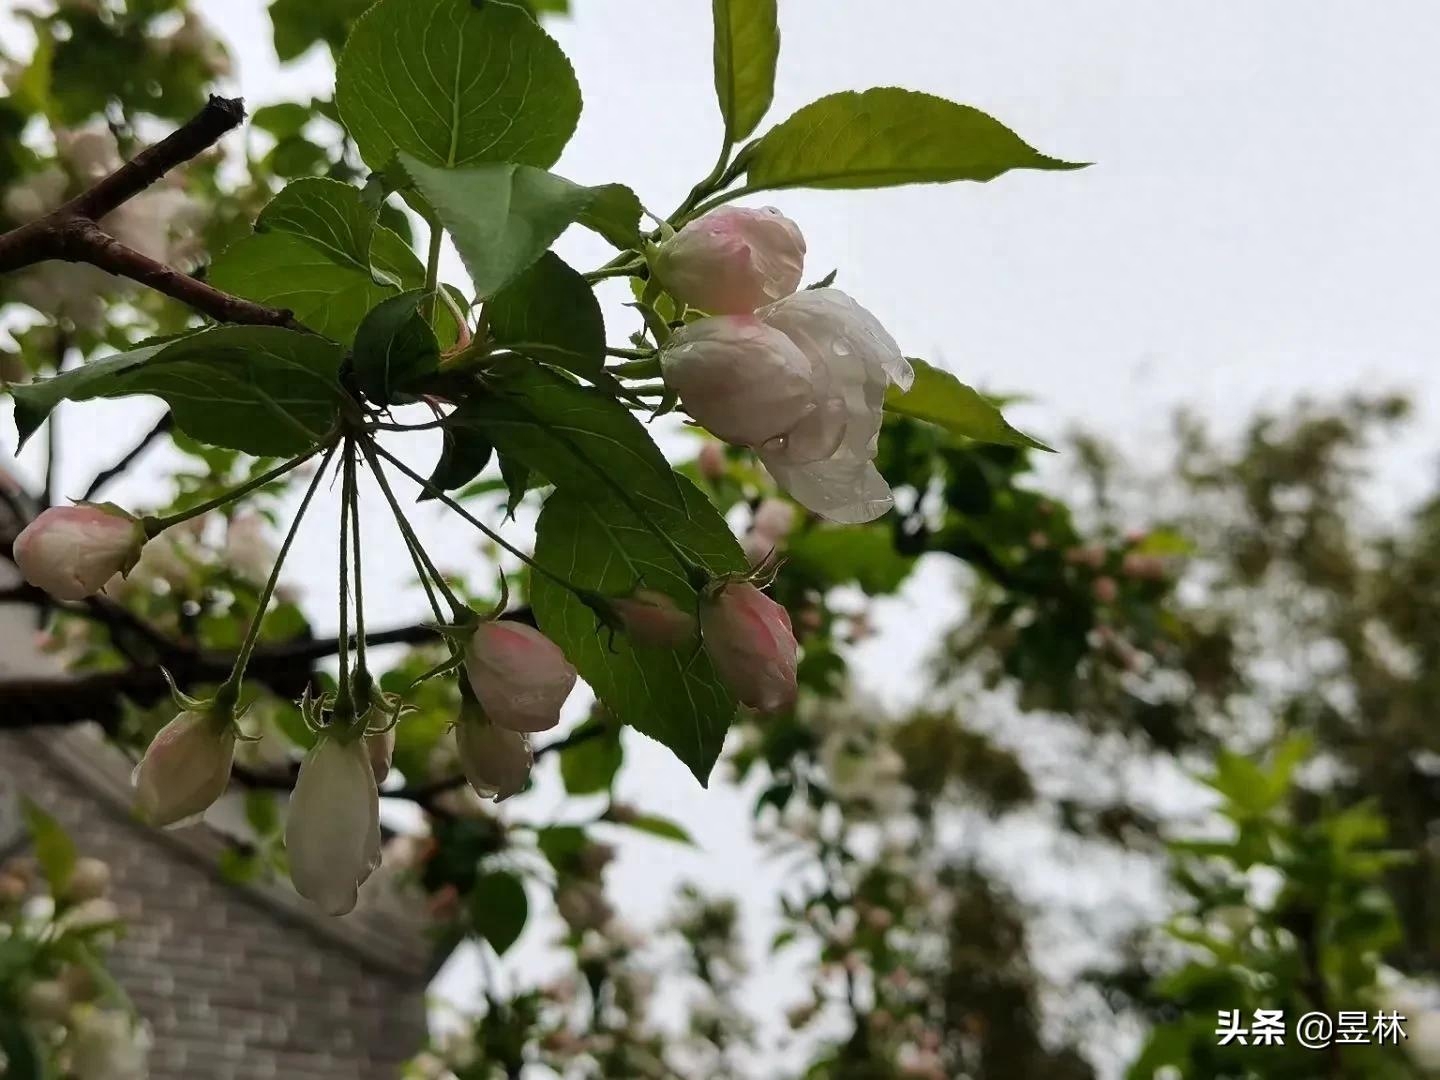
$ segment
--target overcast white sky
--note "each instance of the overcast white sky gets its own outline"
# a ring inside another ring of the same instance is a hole
[[[1164,433],[1170,408],[1183,403],[1222,420],[1302,394],[1366,387],[1416,391],[1430,420],[1440,382],[1434,361],[1440,326],[1433,265],[1440,238],[1437,48],[1440,44],[1440,8],[1429,0],[1360,4],[1347,0],[1057,0],[780,0],[783,40],[775,119],[828,91],[894,84],[936,93],[989,110],[1044,152],[1097,165],[1077,174],[1014,173],[988,185],[925,186],[876,192],[786,192],[772,199],[807,232],[812,278],[838,267],[840,285],[877,313],[911,354],[937,359],[971,383],[1032,397],[1013,419],[1046,438],[1080,422],[1141,449]],[[556,171],[584,183],[624,180],[652,207],[668,209],[711,164],[720,138],[710,82],[709,4],[703,0],[574,0],[575,18],[551,26],[576,65],[587,102],[580,130]],[[703,848],[698,856],[643,842],[628,846],[615,876],[638,919],[655,914],[677,875],[770,895],[779,877],[742,837],[745,801],[701,793],[679,764],[638,737],[621,785],[631,799],[690,824]],[[857,666],[890,702],[910,702],[915,671],[952,610],[931,599],[949,578],[934,566],[882,614],[883,635],[856,651]],[[239,57],[239,85],[252,107],[330,86],[329,61],[318,54],[282,73],[276,65],[262,0],[199,0]],[[1386,495],[1397,502],[1423,490],[1432,476],[1434,440],[1421,431],[1389,464]],[[299,553],[322,622],[333,601],[329,526],[308,530]],[[131,405],[84,406],[118,433],[72,467],[77,482],[154,414]],[[470,557],[470,538],[438,524],[430,530],[452,565]],[[605,256],[597,240],[571,235],[566,253],[586,267]],[[115,494],[141,497],[159,469]],[[398,599],[386,624],[419,610]],[[790,996],[771,979],[762,1000]],[[629,329],[615,311],[612,336]]]

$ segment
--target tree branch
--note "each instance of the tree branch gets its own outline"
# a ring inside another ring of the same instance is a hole
[[[194,118],[56,210],[0,236],[0,275],[51,259],[86,263],[153,288],[216,320],[233,323],[280,326],[299,331],[307,330],[290,312],[235,297],[123,245],[99,226],[98,221],[162,178],[168,172],[204,152],[245,118],[244,101],[213,96]]]
[[[234,296],[126,246],[106,232],[91,219],[69,218],[54,224],[52,258],[90,264],[113,274],[133,280],[166,295],[219,322],[253,325],[277,326],[306,333],[308,329],[296,320],[289,310],[275,308]]]
[[[173,429],[173,416],[168,411],[160,419],[141,439],[136,445],[113,465],[97,473],[85,490],[80,501],[91,501],[103,488],[126,471],[154,442]]]

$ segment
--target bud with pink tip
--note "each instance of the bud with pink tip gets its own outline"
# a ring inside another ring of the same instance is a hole
[[[501,620],[479,623],[466,649],[465,666],[470,685],[483,709],[494,722],[515,732],[530,733],[547,730],[557,725],[560,711],[576,682],[577,673],[557,645],[533,627],[515,621]]]
[[[526,736],[491,722],[479,709],[465,708],[456,727],[457,747],[462,770],[471,787],[482,797],[499,802],[521,792],[525,788],[533,762],[533,755]]]
[[[323,733],[302,763],[291,800],[285,838],[292,882],[296,891],[333,916],[348,914],[356,906],[359,888],[380,863],[381,843],[378,815],[378,788],[364,740]]]
[[[14,560],[27,581],[59,600],[74,601],[86,598],[101,590],[116,574],[126,574],[138,561],[147,536],[141,521],[115,506],[94,504],[81,504],[67,507],[52,507],[44,511],[19,534],[14,545]]]
[[[724,478],[728,468],[725,454],[722,444],[708,440],[701,448],[697,457],[697,466],[702,477],[713,484],[718,482]]]
[[[773,207],[760,208],[721,207],[691,222],[656,249],[652,264],[657,279],[673,296],[691,306],[712,314],[746,314],[795,292],[801,283],[806,245],[798,226]]]
[[[137,810],[143,819],[156,826],[165,827],[187,823],[203,814],[225,791],[229,783],[236,742],[236,733],[231,713],[220,709],[183,711],[155,736],[135,772],[134,781],[137,791]]]
[[[626,633],[636,644],[651,648],[677,648],[694,639],[697,624],[694,616],[679,607],[671,597],[655,590],[641,588],[629,597],[611,601],[621,619]]]
[[[1102,604],[1112,604],[1117,600],[1119,593],[1118,585],[1114,578],[1107,575],[1096,579],[1091,587],[1095,599]]]
[[[770,599],[751,583],[729,583],[701,603],[700,616],[704,646],[723,681],[742,703],[763,712],[775,712],[792,706],[797,694],[797,645],[786,609]]]
[[[1167,571],[1165,560],[1157,555],[1139,552],[1127,552],[1122,559],[1121,572],[1127,577],[1135,580],[1152,581],[1160,581],[1166,579]]]
[[[677,331],[661,355],[662,375],[694,419],[722,441],[755,448],[783,435],[801,422],[813,409],[812,363],[788,337],[751,315],[728,315],[703,319]]]
[[[110,867],[104,861],[91,857],[82,857],[75,862],[64,891],[66,900],[79,903],[103,897],[108,891],[111,879]]]

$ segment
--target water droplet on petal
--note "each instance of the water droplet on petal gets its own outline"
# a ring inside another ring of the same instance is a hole
[[[832,344],[832,350],[835,355],[839,357],[845,357],[851,355],[852,350],[848,344],[844,339],[837,339]]]

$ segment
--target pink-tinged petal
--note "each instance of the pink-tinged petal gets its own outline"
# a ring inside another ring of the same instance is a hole
[[[678,606],[672,598],[655,590],[639,589],[632,596],[611,601],[623,620],[625,633],[639,645],[651,648],[677,648],[694,639],[697,626],[695,617]]]
[[[660,245],[653,264],[657,279],[670,293],[688,305],[710,314],[746,314],[795,292],[802,279],[806,244],[798,227],[776,209],[719,208],[684,226],[678,233]]]
[[[718,316],[693,322],[675,334],[661,356],[663,377],[698,424],[728,443],[757,447],[789,431],[815,408],[811,362],[787,337],[751,316]]]
[[[797,694],[797,645],[786,610],[748,582],[726,585],[718,594],[702,603],[700,616],[704,646],[722,680],[742,703],[763,712],[777,712],[793,705]]]
[[[127,573],[137,562],[145,542],[145,532],[139,521],[122,511],[98,505],[85,504],[66,507],[50,507],[23,530],[14,543],[14,560],[26,580],[57,599],[71,601],[83,599],[100,591],[115,575]]]
[[[476,697],[488,716],[496,723],[515,732],[530,733],[546,730],[557,725],[561,708],[572,690],[577,679],[577,672],[551,640],[533,627],[513,621],[501,620],[479,624],[467,647],[465,669]]]

